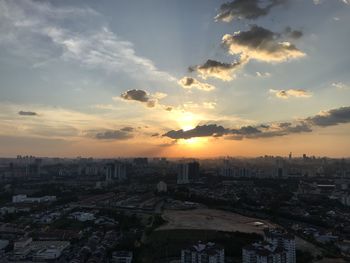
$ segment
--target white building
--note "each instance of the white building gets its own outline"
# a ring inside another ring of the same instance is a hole
[[[39,203],[52,202],[56,201],[56,196],[51,196],[33,197],[27,197],[27,195],[16,195],[12,197],[12,202],[15,203]]]
[[[199,242],[199,243],[195,245],[181,251],[181,263],[202,263],[206,262],[211,263],[223,263],[225,262],[225,258],[224,249],[215,244],[210,242],[206,244]]]
[[[116,251],[118,252],[113,252],[112,257],[112,263],[131,263],[133,259],[133,253],[130,251]]]
[[[75,212],[71,214],[70,213],[70,217],[77,220],[81,222],[91,221],[96,219],[94,214],[90,213],[82,212]]]

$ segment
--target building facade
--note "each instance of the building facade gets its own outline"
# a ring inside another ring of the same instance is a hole
[[[181,263],[223,263],[225,262],[225,258],[224,249],[214,243],[209,242],[205,244],[200,242],[199,243],[181,251]]]

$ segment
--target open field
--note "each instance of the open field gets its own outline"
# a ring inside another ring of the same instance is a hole
[[[259,220],[255,218],[252,218],[233,213],[219,210],[207,209],[197,209],[193,210],[179,211],[168,210],[163,213],[163,219],[169,222],[156,230],[188,229],[201,230],[212,230],[228,232],[235,232],[237,231],[245,233],[255,233],[262,234],[263,229],[267,227],[276,227],[276,225],[264,220]]]
[[[164,211],[162,218],[168,222],[166,224],[156,229],[156,231],[169,230],[200,230],[229,232],[254,233],[262,235],[263,233],[263,229],[267,227],[277,227],[279,226],[268,221],[244,216],[236,213],[219,210],[209,209],[196,209],[194,210],[186,210],[182,211],[168,210]],[[321,254],[321,251],[314,245],[296,236],[296,245],[298,249],[311,251],[315,256]]]

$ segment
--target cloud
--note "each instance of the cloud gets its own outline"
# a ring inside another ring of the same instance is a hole
[[[126,132],[131,132],[135,129],[132,127],[126,126],[128,127],[125,127],[119,130]]]
[[[22,116],[37,116],[39,115],[35,112],[29,111],[19,111],[18,114]]]
[[[333,87],[334,87],[340,90],[346,90],[350,89],[350,86],[347,85],[341,82],[335,82],[331,84],[332,86]]]
[[[189,139],[195,137],[220,137],[225,136],[225,139],[240,140],[245,138],[250,139],[265,138],[272,137],[283,136],[294,133],[308,132],[312,131],[311,127],[305,122],[301,122],[294,125],[291,123],[276,123],[267,126],[263,125],[255,126],[243,126],[239,128],[230,129],[219,126],[215,124],[203,125],[198,125],[193,129],[185,131],[181,129],[182,130],[173,130],[166,133],[162,136],[168,137],[172,139]]]
[[[192,89],[192,88],[205,91],[211,91],[215,89],[215,86],[211,85],[210,84],[201,82],[194,78],[188,77],[184,77],[178,81],[178,84],[184,88],[187,89]]]
[[[231,35],[227,34],[223,36],[222,41],[223,45],[227,48],[230,53],[235,55],[239,55],[244,58],[249,59],[253,59],[268,62],[281,62],[286,61],[292,59],[296,59],[305,56],[305,53],[300,50],[293,44],[287,41],[283,41],[281,38],[281,34],[275,33],[269,30],[259,26],[254,25],[247,31],[238,31]]]
[[[169,106],[165,106],[165,110],[170,112],[171,111],[173,110],[173,107]]]
[[[318,126],[332,126],[344,123],[349,123],[350,121],[350,107],[340,107],[342,108],[327,110],[329,111],[323,111],[315,116],[307,118],[306,120],[310,122],[312,124]]]
[[[284,31],[285,36],[286,36],[292,39],[298,39],[302,37],[303,36],[303,32],[299,30],[294,30],[289,27],[286,27],[285,32]]]
[[[262,77],[262,78],[266,77],[266,78],[271,76],[271,73],[267,72],[261,72],[257,71],[256,74],[257,77]]]
[[[272,7],[283,3],[287,1],[281,0],[272,0],[268,1],[264,7],[260,5],[262,1],[258,0],[237,0],[222,4],[220,8],[218,13],[215,18],[216,21],[230,22],[234,20],[249,19],[253,20],[258,18],[262,16],[266,16],[270,11]]]
[[[133,134],[123,128],[124,129],[116,130],[108,130],[100,132],[97,132],[95,135],[94,133],[94,138],[100,140],[126,140],[132,138],[133,138]]]
[[[206,79],[210,77],[220,79],[224,81],[228,81],[232,80],[235,76],[234,77],[234,72],[235,72],[239,69],[245,64],[244,60],[231,63],[224,63],[208,59],[204,64],[192,67],[189,67],[189,71],[191,72],[195,71],[198,72],[201,78]]]
[[[133,43],[125,40],[115,34],[106,26],[106,22],[103,16],[90,8],[82,7],[59,7],[51,5],[48,1],[8,1],[5,0],[0,2],[0,44],[16,55],[33,58],[35,66],[45,65],[47,61],[51,61],[55,59],[67,62],[74,62],[86,67],[94,69],[101,69],[107,72],[123,72],[134,78],[139,78],[151,80],[155,80],[175,81],[175,78],[166,72],[160,71],[150,59],[137,55]]]
[[[222,136],[227,133],[227,128],[226,130],[223,126],[219,126],[215,124],[210,124],[208,125],[199,125],[197,126],[193,129],[185,131],[181,129],[179,130],[172,130],[168,132],[163,135],[172,139],[189,139],[193,137],[207,137],[212,136],[217,137]]]
[[[305,90],[301,89],[296,89],[282,90],[278,90],[270,89],[270,93],[274,93],[277,98],[286,99],[291,98],[289,97],[302,98],[308,98],[312,96],[313,95],[309,92]]]
[[[319,127],[334,126],[339,124],[350,123],[350,107],[341,107],[341,108],[324,111],[314,116],[299,120],[293,123],[291,122],[279,122],[268,124],[262,124],[254,126],[244,126],[237,128],[228,128],[215,124],[199,125],[192,129],[188,130],[172,130],[162,135],[174,139],[189,139],[195,137],[220,137],[224,136],[225,139],[239,140],[246,139],[266,138],[284,136],[294,134],[312,132],[313,127]]]
[[[147,107],[151,107],[149,108],[155,107],[157,101],[154,99],[150,98],[148,94],[143,90],[131,89],[133,90],[129,90],[121,94],[121,98],[125,100],[131,100],[140,102],[144,103]]]
[[[321,4],[325,1],[323,0],[313,0],[314,4],[317,5]],[[347,5],[350,5],[350,0],[338,0],[341,2]],[[333,3],[333,0],[332,1]]]

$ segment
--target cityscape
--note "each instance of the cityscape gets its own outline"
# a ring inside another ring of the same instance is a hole
[[[287,157],[265,156],[254,158],[179,159],[155,158],[104,159],[82,158],[39,158],[32,156],[20,156],[0,159],[1,204],[0,213],[1,262],[168,262],[348,262],[350,250],[350,159],[322,158],[304,155],[293,157],[291,152]]]
[[[0,263],[344,263],[350,261],[350,0],[45,0],[0,0]]]

